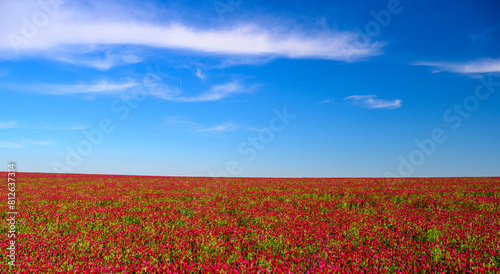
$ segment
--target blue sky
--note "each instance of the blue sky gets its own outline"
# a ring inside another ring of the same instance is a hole
[[[357,177],[406,176],[500,176],[500,21],[498,17],[500,6],[497,1],[321,1],[260,1],[238,0],[176,1],[8,1],[0,0],[0,157],[4,165],[15,160],[20,171],[187,176]]]

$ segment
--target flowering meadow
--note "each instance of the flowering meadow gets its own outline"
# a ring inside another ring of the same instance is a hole
[[[500,178],[397,178],[393,179],[349,178],[328,179],[274,178],[214,178],[39,174],[33,173],[18,173],[17,259],[14,269],[7,265],[7,225],[2,226],[2,256],[1,273],[316,273],[500,273]],[[2,212],[3,221],[8,217]],[[6,179],[8,174],[0,173]]]

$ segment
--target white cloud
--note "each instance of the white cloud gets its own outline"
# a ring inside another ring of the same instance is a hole
[[[83,83],[79,84],[44,84],[18,85],[12,86],[4,85],[4,87],[10,88],[14,88],[18,90],[23,90],[30,91],[47,94],[60,95],[83,94],[101,94],[122,92],[139,85],[136,82],[131,80],[124,82],[120,83],[116,83],[110,82],[106,80],[103,80],[90,84]]]
[[[330,104],[335,103],[337,102],[333,99],[327,99],[325,100],[324,100],[320,102],[316,103],[319,104]]]
[[[109,45],[118,45],[125,44],[163,48],[182,49],[198,52],[219,54],[240,55],[275,55],[293,58],[317,58],[337,60],[346,60],[344,52],[348,51],[351,58],[370,56],[378,54],[379,44],[373,44],[366,48],[357,48],[354,44],[357,38],[353,33],[325,33],[311,37],[303,34],[293,33],[279,37],[274,36],[270,31],[254,26],[242,26],[227,30],[202,30],[189,28],[183,25],[175,24],[168,26],[150,26],[146,25],[102,22],[104,23],[84,25],[72,25],[60,26],[59,32],[48,35],[39,43],[27,44],[27,49],[55,48],[63,45],[100,44]],[[68,34],[79,33],[80,35],[71,35],[63,36],[58,33],[64,33]]]
[[[258,132],[264,131],[268,129],[269,128],[263,128],[249,127],[248,130]]]
[[[361,107],[372,109],[396,109],[402,107],[402,100],[397,99],[397,100],[376,99],[376,95],[355,95],[344,98],[344,100],[350,104]]]
[[[53,126],[44,123],[39,126],[30,127],[26,127],[29,129],[44,130],[66,131],[72,131],[88,129],[90,127],[88,126],[79,125],[61,126]]]
[[[45,140],[23,140],[23,144],[30,145],[41,145],[39,146],[51,145],[52,143],[52,142]]]
[[[481,47],[485,45],[490,42],[491,38],[494,37],[494,33],[500,28],[499,24],[494,26],[491,26],[487,28],[483,31],[473,34],[471,33],[469,36],[473,45],[476,45]]]
[[[0,141],[0,148],[23,148],[27,145],[28,146],[41,146],[50,145],[53,143],[52,142],[45,140],[32,140],[26,139],[21,142],[8,142]]]
[[[104,47],[91,47],[91,49],[81,48],[82,47],[68,51],[59,50],[57,53],[48,53],[45,57],[56,60],[58,61],[80,66],[84,66],[101,70],[107,70],[115,66],[119,65],[134,64],[143,61],[143,58],[138,55],[139,54],[130,50],[121,50],[119,49],[115,50],[107,49]],[[105,51],[103,55],[96,56],[94,52],[100,50]]]
[[[495,59],[487,58],[485,59],[479,59],[466,62],[459,62],[455,63],[451,62],[419,62],[414,64],[416,65],[429,66],[434,68],[433,72],[441,72],[445,71],[450,72],[464,74],[470,74],[493,73],[500,73],[500,59]]]
[[[54,85],[52,90],[58,93],[78,94],[85,93],[107,93],[120,92],[132,88],[138,85],[133,81],[129,81],[124,83],[111,83],[107,81],[103,80],[93,84],[89,84],[67,85]]]
[[[6,142],[0,141],[0,148],[23,148],[23,145],[18,143],[8,142]]]
[[[23,125],[19,126],[17,122],[18,121],[10,121],[8,122],[0,122],[0,129],[19,128],[23,129],[42,130],[54,130],[63,131],[80,130],[87,129],[90,127],[86,126],[79,125],[61,126],[52,126],[45,123],[42,123],[36,126],[32,125]]]
[[[17,122],[15,121],[11,121],[7,122],[0,122],[0,129],[6,129],[13,128],[17,127]]]
[[[202,80],[205,79],[206,76],[198,67],[196,71],[196,76],[200,79]]]
[[[107,94],[122,93],[126,96],[126,92],[134,88],[141,89],[151,96],[170,101],[179,102],[201,102],[216,101],[239,94],[250,93],[254,92],[258,87],[257,85],[249,86],[245,86],[236,80],[221,84],[217,84],[209,86],[208,90],[197,95],[187,96],[183,94],[179,87],[168,85],[164,83],[162,78],[150,73],[142,82],[131,80],[123,82],[110,82],[106,80],[102,80],[98,82],[90,84],[85,83],[75,84],[58,84],[2,85],[2,87],[19,90],[55,95],[86,95]]]
[[[236,94],[247,93],[252,92],[254,88],[247,88],[240,85],[237,81],[234,81],[223,84],[215,85],[211,86],[209,90],[201,94],[196,96],[186,97],[181,97],[173,99],[174,101],[185,102],[198,102],[217,101]]]
[[[215,125],[215,126],[203,128],[198,129],[199,132],[203,132],[218,133],[230,131],[234,130],[238,128],[238,126],[232,123],[227,123],[225,124]]]
[[[375,42],[361,45],[357,42],[359,37],[356,32],[331,30],[317,31],[308,31],[300,30],[296,27],[276,22],[247,23],[243,22],[234,24],[230,27],[194,27],[175,19],[169,22],[161,22],[141,15],[139,11],[132,11],[119,5],[105,5],[94,2],[90,5],[82,6],[78,3],[70,2],[58,6],[57,11],[50,14],[48,23],[36,28],[32,37],[24,37],[22,31],[26,23],[18,18],[31,18],[38,12],[43,12],[37,1],[19,1],[15,3],[0,0],[5,5],[0,12],[0,36],[8,38],[0,41],[0,54],[6,58],[10,56],[33,56],[40,55],[58,60],[80,65],[93,66],[99,69],[107,69],[114,65],[138,62],[143,59],[131,53],[112,53],[100,59],[96,59],[92,62],[77,58],[78,54],[59,57],[58,53],[84,46],[118,47],[124,45],[183,50],[205,54],[212,54],[224,56],[264,56],[294,58],[314,58],[347,61],[379,55],[383,44]],[[148,17],[153,18],[161,17],[160,12],[148,11],[153,13]],[[128,10],[121,17],[119,10]],[[13,55],[13,45],[17,48],[17,52]],[[101,47],[96,47],[95,51],[102,51]],[[19,42],[13,42],[15,37]]]
[[[207,126],[188,120],[184,117],[178,116],[169,116],[164,118],[165,123],[170,126],[183,127],[189,131],[193,132],[206,133],[211,133],[216,134],[235,130],[239,128],[239,126],[232,122],[229,122],[212,126]]]
[[[169,125],[176,125],[174,126],[181,125],[189,125],[198,126],[198,124],[194,122],[186,120],[185,119],[184,117],[178,116],[169,116],[164,118],[165,122]]]
[[[154,74],[150,73],[145,79],[141,87],[148,92],[149,95],[162,99],[170,101],[191,103],[200,102],[217,101],[237,94],[252,93],[259,86],[255,85],[251,86],[246,86],[242,84],[237,80],[233,80],[225,83],[212,85],[208,87],[208,90],[197,95],[185,95],[179,87],[163,83],[165,79]]]
[[[266,64],[272,61],[276,57],[272,56],[232,56],[232,57],[222,60],[220,64],[209,66],[208,67],[208,68],[213,69],[224,69],[230,67],[244,65],[256,65],[254,66],[262,65]]]

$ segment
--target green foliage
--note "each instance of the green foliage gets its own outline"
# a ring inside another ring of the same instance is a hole
[[[179,214],[183,215],[187,217],[190,217],[194,215],[194,213],[192,209],[188,207],[184,208],[181,208],[175,211]]]

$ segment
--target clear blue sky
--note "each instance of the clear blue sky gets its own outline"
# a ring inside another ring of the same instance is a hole
[[[367,1],[260,1],[238,0],[176,1],[0,1],[0,159],[5,171],[9,161],[16,161],[19,171],[191,176],[356,177],[407,176],[500,176],[500,8],[498,1]]]

